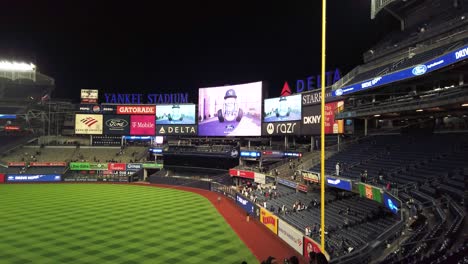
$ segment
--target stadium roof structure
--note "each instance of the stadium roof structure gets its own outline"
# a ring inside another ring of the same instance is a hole
[[[417,5],[422,1],[419,0],[371,0],[371,19],[375,19],[378,14],[383,10],[388,10],[391,12],[398,13],[403,10],[407,10]]]
[[[0,60],[0,82],[2,82],[2,79],[6,79],[20,83],[26,84],[31,81],[37,84],[50,85],[54,85],[56,81],[52,78],[37,71],[37,67],[33,63],[21,62],[6,60]]]

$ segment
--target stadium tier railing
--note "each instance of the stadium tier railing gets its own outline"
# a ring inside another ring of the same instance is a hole
[[[374,19],[378,13],[388,5],[396,1],[397,0],[371,0],[371,19]]]

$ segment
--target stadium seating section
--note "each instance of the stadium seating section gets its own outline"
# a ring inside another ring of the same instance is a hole
[[[462,206],[464,195],[464,180],[468,175],[468,134],[463,133],[458,134],[406,135],[390,135],[370,137],[351,146],[327,159],[325,169],[327,174],[336,175],[335,163],[339,162],[343,169],[340,176],[359,181],[361,173],[366,169],[368,173],[367,182],[382,187],[389,182],[393,187],[392,191],[397,195],[410,211],[410,216],[415,216],[417,211],[424,214],[418,214],[419,220],[426,215],[434,215],[426,221],[415,221],[413,231],[401,247],[401,252],[389,255],[383,263],[400,263],[404,261],[418,260],[433,261],[448,258],[446,251],[456,240],[465,219],[465,212]],[[392,224],[391,218],[375,221],[371,221],[361,226],[354,227],[351,231],[341,232],[342,237],[351,236],[358,230],[357,234],[364,234],[368,237],[376,238],[371,234],[367,234],[365,230],[384,230]],[[359,205],[360,210],[367,208],[366,201],[354,201],[345,206]],[[331,219],[330,234],[340,221],[340,217],[334,222],[332,214],[326,218]],[[359,246],[360,239],[346,237],[352,247]],[[338,202],[334,202],[327,206],[327,213],[338,209],[333,209]],[[310,170],[319,172],[320,165],[317,165]],[[371,201],[367,201],[370,210],[374,210]],[[381,172],[384,176],[382,181],[377,177]],[[330,238],[330,244],[334,245],[335,238]],[[298,218],[296,226],[303,222]],[[379,225],[384,229],[380,229],[375,224]],[[349,219],[359,221],[364,219]]]

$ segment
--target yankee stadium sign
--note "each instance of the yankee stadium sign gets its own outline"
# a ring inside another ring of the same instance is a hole
[[[108,93],[104,93],[105,103],[114,104],[173,104],[188,103],[188,93],[182,93],[160,94],[126,94]]]

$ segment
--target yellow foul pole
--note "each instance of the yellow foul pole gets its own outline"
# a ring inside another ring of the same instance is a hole
[[[326,0],[322,0],[322,40],[321,63],[321,156],[321,171],[320,175],[321,181],[321,240],[321,246],[322,250],[325,250],[325,183],[326,179],[325,174],[325,125],[324,121],[325,113],[325,96],[326,98],[325,89],[325,82],[326,52]]]

